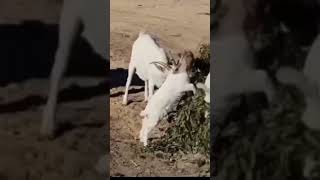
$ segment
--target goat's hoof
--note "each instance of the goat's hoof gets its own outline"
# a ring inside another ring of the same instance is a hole
[[[122,103],[123,105],[127,105],[128,104],[127,100],[123,100]]]
[[[55,138],[55,128],[53,127],[42,127],[40,131],[41,137],[46,139],[51,140]]]

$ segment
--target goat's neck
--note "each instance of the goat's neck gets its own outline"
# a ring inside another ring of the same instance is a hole
[[[221,22],[215,36],[214,35],[215,39],[219,39],[228,36],[241,36],[245,37],[245,33],[244,30],[243,25],[246,15],[246,11],[242,0],[237,0],[235,1],[230,2],[232,3],[228,3],[228,9],[226,14],[221,21]]]
[[[178,69],[174,70],[172,70],[172,74],[178,74],[183,73],[187,73],[187,65],[184,63],[182,63]]]

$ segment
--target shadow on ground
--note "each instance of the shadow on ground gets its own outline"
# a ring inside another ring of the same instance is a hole
[[[18,83],[36,78],[48,78],[54,61],[54,55],[57,47],[58,31],[58,25],[48,25],[38,21],[25,21],[18,25],[6,24],[0,25],[0,60],[0,86],[5,86],[11,83]],[[116,88],[125,85],[127,77],[127,70],[122,68],[110,70],[110,63],[95,53],[88,42],[82,38],[78,38],[74,45],[65,77],[79,76],[88,77],[106,77],[106,81],[94,86],[86,87],[72,86],[66,89],[61,90],[59,94],[59,103],[64,102],[77,101],[89,99],[95,96],[104,95],[108,94],[110,88]],[[23,111],[33,106],[38,106],[42,105],[46,102],[46,98],[34,95],[6,104],[0,104],[0,113],[5,113]],[[143,86],[143,82],[135,75],[131,85]],[[132,93],[139,92],[140,90],[134,89],[129,92]],[[111,96],[117,96],[124,93],[119,92]]]

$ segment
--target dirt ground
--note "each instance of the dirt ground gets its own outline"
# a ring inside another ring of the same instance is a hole
[[[152,154],[143,153],[142,146],[137,138],[141,125],[140,111],[144,108],[146,104],[143,100],[143,85],[138,80],[134,81],[128,96],[130,103],[126,106],[121,105],[127,73],[132,44],[137,37],[140,30],[146,30],[156,35],[174,52],[178,52],[184,49],[189,49],[194,52],[198,48],[200,43],[208,43],[210,39],[210,0],[168,0],[164,1],[158,0],[137,0],[133,1],[127,0],[112,0],[110,4],[111,11],[110,18],[111,22],[110,27],[110,54],[111,56],[110,63],[112,78],[110,100],[110,139],[111,149],[110,176],[204,176],[208,175],[207,171],[210,167],[198,167],[194,161],[194,157],[186,156],[180,160],[173,162],[167,161]]]
[[[64,131],[55,140],[48,140],[40,138],[39,134],[43,107],[48,90],[48,79],[31,79],[18,83],[11,83],[8,85],[0,88],[0,180],[55,180],[59,179],[78,180],[107,179],[95,170],[95,166],[101,156],[105,154],[107,149],[107,129],[106,125],[107,113],[107,93],[94,93],[88,97],[82,99],[65,101],[60,103],[57,115],[57,119],[65,124]],[[61,1],[49,0],[34,0],[29,2],[22,0],[5,0],[0,2],[0,25],[18,24],[22,20],[39,20],[44,23],[57,24],[61,5]],[[91,90],[83,87],[98,87],[99,82],[104,81],[104,78],[93,78],[87,79],[83,77],[79,78],[73,77],[66,80],[62,89],[69,88],[67,94],[76,94],[83,90],[87,91]],[[10,60],[0,57],[1,61],[10,61]],[[77,84],[82,87],[71,87],[73,84]],[[102,89],[106,92],[106,85]],[[47,60],[42,59],[44,63]]]

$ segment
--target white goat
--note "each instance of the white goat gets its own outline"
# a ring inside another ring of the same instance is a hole
[[[164,72],[166,72],[168,75],[164,83],[159,89],[150,99],[145,109],[139,114],[145,118],[142,121],[142,127],[140,131],[140,140],[146,147],[149,132],[157,125],[158,121],[166,115],[167,111],[171,109],[173,104],[175,104],[180,97],[182,96],[183,92],[189,91],[193,91],[194,95],[197,92],[193,84],[189,83],[189,78],[188,73],[190,72],[191,66],[193,59],[193,54],[189,51],[185,51],[180,57],[177,63],[176,63],[171,67],[164,63],[159,62],[155,63],[156,67],[157,67]],[[161,65],[162,67],[158,66]]]
[[[253,62],[253,53],[249,46],[243,27],[243,23],[246,16],[246,10],[244,6],[245,0],[233,1],[224,0],[226,1],[222,1],[222,6],[228,5],[228,12],[226,12],[226,16],[222,19],[217,32],[213,40],[213,70],[213,82],[215,87],[213,91],[215,101],[214,112],[216,115],[219,110],[223,111],[228,109],[229,104],[227,101],[229,97],[243,93],[258,92],[264,92],[270,102],[274,96],[274,91],[272,83],[265,71],[254,69]],[[228,112],[223,112],[225,116]]]
[[[301,72],[293,68],[287,67],[283,67],[278,70],[276,76],[279,82],[286,84],[292,84],[297,86],[303,93],[305,97],[306,108],[302,116],[302,121],[310,128],[316,129],[320,129],[320,123],[319,119],[320,115],[320,75],[319,71],[320,63],[319,59],[320,55],[320,36],[319,34],[313,43],[311,48],[307,56],[304,67],[303,72]]]
[[[139,36],[133,44],[132,49],[131,57],[128,70],[128,75],[126,85],[125,93],[123,97],[123,104],[126,105],[128,101],[128,95],[129,87],[131,83],[133,75],[135,70],[139,78],[143,80],[145,84],[145,91],[144,89],[145,101],[147,101],[153,95],[154,91],[154,86],[160,87],[163,83],[166,78],[166,74],[160,71],[154,66],[149,63],[155,61],[163,62],[168,64],[167,55],[164,49],[157,43],[156,39],[145,33],[142,30],[139,34]]]
[[[108,27],[107,25],[108,1],[94,0],[89,1],[87,0],[65,0],[63,3],[59,27],[59,32],[58,47],[55,56],[55,60],[50,77],[50,84],[49,95],[47,103],[43,113],[43,119],[41,129],[41,133],[46,136],[54,136],[55,130],[55,117],[58,93],[60,84],[68,62],[72,46],[77,36],[82,35],[91,45],[95,52],[107,60],[108,56],[107,52],[108,44]],[[83,31],[81,31],[81,26],[83,26]]]

